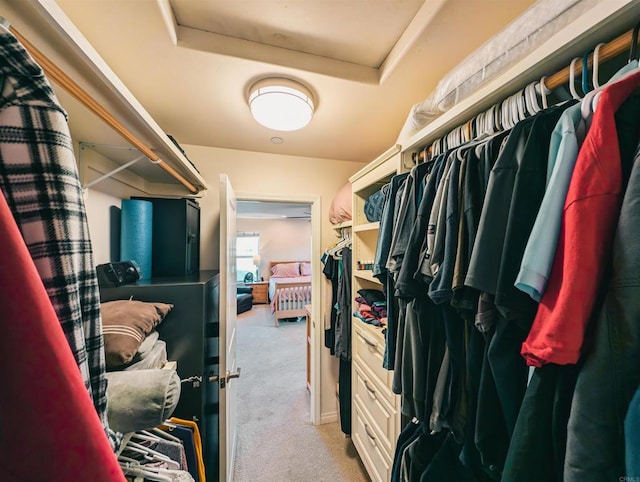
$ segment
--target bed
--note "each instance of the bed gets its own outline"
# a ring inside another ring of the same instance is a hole
[[[306,315],[305,305],[311,304],[311,279],[310,262],[306,261],[271,261],[269,268],[269,295],[275,326],[278,327],[278,320],[288,318],[294,318]]]

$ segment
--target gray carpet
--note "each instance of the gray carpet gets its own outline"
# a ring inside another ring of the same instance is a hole
[[[280,322],[279,328],[275,327],[268,305],[254,305],[251,310],[238,316],[238,364],[242,369],[242,375],[238,380],[238,439],[234,480],[238,482],[310,482],[335,481],[356,482],[369,480],[365,470],[350,439],[342,433],[338,422],[314,426],[310,423],[309,404],[309,393],[306,387],[306,349],[305,345],[306,329],[304,322]]]

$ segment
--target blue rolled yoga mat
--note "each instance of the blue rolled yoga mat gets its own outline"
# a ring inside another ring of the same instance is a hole
[[[150,201],[138,200],[122,200],[121,213],[121,235],[120,246],[121,250],[120,257],[121,261],[132,260],[136,261],[140,268],[141,272],[141,279],[150,279],[152,274],[152,212],[153,205]]]

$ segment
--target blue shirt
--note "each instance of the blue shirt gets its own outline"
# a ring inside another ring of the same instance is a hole
[[[566,109],[561,116],[551,136],[547,176],[547,187],[523,256],[519,273],[516,279],[515,286],[539,302],[546,286],[553,261],[560,229],[563,208],[570,181],[578,154],[579,146],[576,129],[582,119],[581,112],[581,104],[579,103]]]

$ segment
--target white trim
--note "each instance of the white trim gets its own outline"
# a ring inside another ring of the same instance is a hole
[[[312,239],[311,252],[312,278],[312,311],[310,383],[311,387],[310,408],[310,418],[313,425],[324,423],[324,415],[321,416],[321,383],[322,379],[321,368],[321,358],[323,343],[323,323],[321,323],[321,306],[322,268],[320,260],[322,255],[322,225],[321,220],[322,208],[320,195],[291,194],[287,195],[263,193],[236,192],[236,200],[241,201],[268,201],[302,203],[311,204]]]
[[[332,423],[338,421],[338,414],[337,410],[332,412],[324,413],[321,417],[320,424]]]

